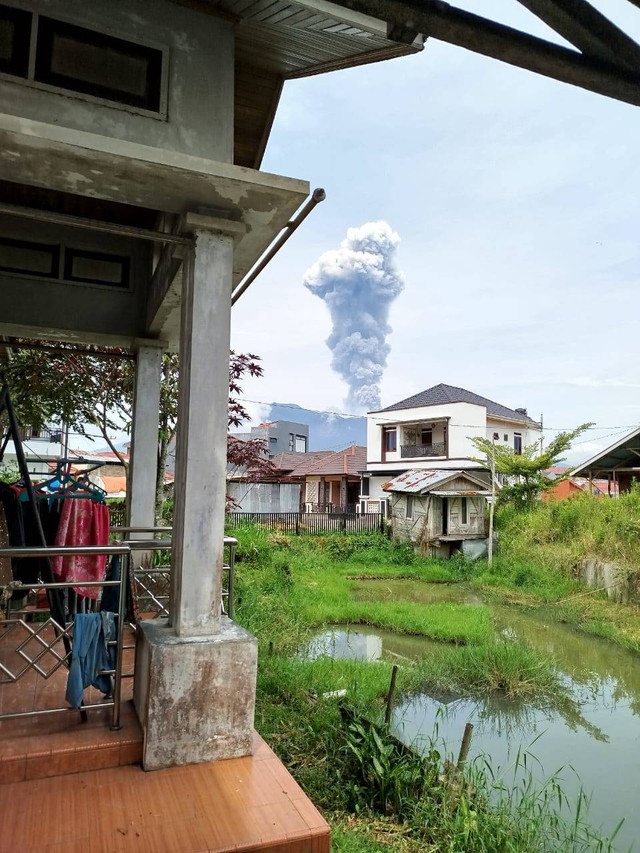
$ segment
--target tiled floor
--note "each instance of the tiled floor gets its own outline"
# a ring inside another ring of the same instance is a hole
[[[269,851],[273,853],[330,853],[330,831],[325,821],[267,745],[257,735],[255,756],[144,773],[138,765],[76,773],[68,776],[5,784],[0,790],[0,853],[128,853],[230,853],[234,851]]]
[[[109,728],[110,709],[89,710],[87,723],[75,712],[0,721],[0,853],[187,853],[227,853],[245,851],[263,851],[271,853],[329,853],[331,844],[329,826],[268,746],[255,734],[255,754],[251,757],[144,773],[141,766],[142,735],[131,699],[133,680],[123,680],[122,730],[112,733]],[[31,670],[16,683],[0,685],[0,712],[19,711],[63,706],[67,672],[62,666],[46,680]],[[26,662],[15,653],[16,635],[0,637],[0,660],[14,672]],[[125,652],[124,672],[133,670],[133,651]],[[102,695],[92,689],[85,692],[86,702],[99,702]],[[56,660],[49,652],[40,663],[46,671]],[[32,639],[28,654],[35,654]]]

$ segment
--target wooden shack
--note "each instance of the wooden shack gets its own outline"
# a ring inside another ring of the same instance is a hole
[[[399,539],[412,541],[431,556],[449,558],[454,552],[461,552],[470,556],[479,555],[483,548],[477,546],[487,538],[485,518],[487,497],[491,495],[491,490],[488,473],[481,471],[445,470],[424,470],[412,469],[402,474],[383,486],[384,491],[390,494],[393,535]],[[477,544],[466,544],[475,540]]]

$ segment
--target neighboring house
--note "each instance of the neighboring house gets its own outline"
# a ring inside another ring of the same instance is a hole
[[[384,485],[383,490],[390,496],[391,502],[390,514],[394,536],[414,542],[432,556],[448,558],[457,550],[468,556],[480,556],[486,547],[485,501],[487,496],[491,495],[490,479],[486,472],[442,469],[438,470],[412,469],[396,477]]]
[[[305,485],[304,506],[305,512],[355,512],[358,507],[361,477],[360,473],[366,465],[366,447],[353,445],[340,451],[326,454],[321,459],[306,466],[302,463],[292,472],[293,476],[304,477]]]
[[[612,496],[618,496],[617,484],[605,479],[595,479],[591,481],[582,477],[572,476],[566,479],[562,480],[549,490],[542,494],[542,500],[563,500],[584,493],[591,493],[597,497],[605,495]],[[548,469],[544,473],[551,478],[563,476],[572,470],[570,466],[555,465]]]
[[[340,451],[316,451],[302,454],[285,452],[277,455],[272,461],[274,468],[272,475],[257,482],[249,482],[244,475],[231,474],[228,483],[228,494],[236,503],[236,512],[355,512],[358,508],[358,500],[360,489],[360,474],[366,463],[366,447],[353,445]]]
[[[378,511],[386,502],[388,496],[382,486],[410,469],[482,471],[487,467],[473,459],[480,455],[472,442],[473,438],[488,438],[503,446],[513,447],[516,453],[541,441],[541,424],[530,418],[524,408],[512,409],[465,389],[444,384],[439,384],[381,410],[368,413],[367,444],[367,463],[363,475],[360,499],[361,511]]]
[[[588,481],[604,480],[606,484],[605,492],[616,495],[629,491],[633,483],[640,481],[640,426],[629,434],[577,467],[573,471],[573,476],[584,478]]]
[[[51,424],[39,429],[28,427],[23,430],[22,439],[22,444],[26,459],[28,471],[37,478],[42,475],[46,476],[49,472],[48,464],[51,460],[59,458],[61,454],[63,433],[60,426]],[[8,441],[1,464],[4,467],[17,469],[18,465],[14,442]]]
[[[271,422],[266,422],[251,428],[250,432],[233,433],[234,437],[244,440],[253,440],[260,439],[265,442],[265,448],[270,457],[283,453],[307,453],[309,445],[309,427],[305,424],[289,421],[280,420]]]

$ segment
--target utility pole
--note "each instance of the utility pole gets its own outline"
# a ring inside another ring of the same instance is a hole
[[[544,445],[544,428],[543,413],[541,413],[540,418],[541,437],[540,442],[540,452],[542,456]]]
[[[493,559],[493,532],[494,522],[495,500],[495,495],[496,491],[495,486],[495,439],[494,437],[492,442],[493,448],[491,456],[491,489],[492,493],[490,506],[489,525],[488,556],[488,562],[489,568],[491,568]]]

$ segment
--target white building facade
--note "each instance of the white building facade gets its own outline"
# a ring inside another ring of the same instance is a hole
[[[542,441],[542,425],[530,418],[525,408],[512,409],[462,388],[441,384],[378,411],[367,413],[367,466],[362,478],[360,509],[364,512],[385,511],[388,495],[381,487],[395,477],[411,469],[438,470],[486,470],[486,466],[478,462],[479,453],[472,442],[474,438],[488,438],[503,446],[513,447],[517,453]]]

